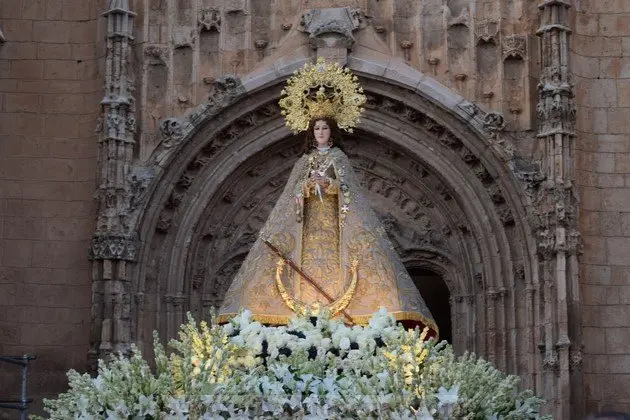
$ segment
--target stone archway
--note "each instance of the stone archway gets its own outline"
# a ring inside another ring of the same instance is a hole
[[[536,326],[540,325],[536,257],[526,194],[509,166],[509,157],[503,149],[494,147],[487,129],[490,116],[423,76],[404,73],[405,68],[391,65],[373,75],[363,62],[351,59],[348,65],[359,74],[369,99],[363,122],[354,135],[347,137],[347,150],[363,184],[403,258],[440,275],[449,290],[453,344],[458,351],[471,350],[493,360],[501,369],[522,375],[526,386],[533,386],[539,372]],[[169,142],[156,153],[153,170],[137,209],[137,230],[140,242],[139,261],[128,276],[136,298],[129,313],[130,339],[140,343],[150,341],[150,332],[155,328],[164,336],[173,336],[188,310],[205,316],[211,305],[217,305],[267,215],[299,150],[298,143],[284,126],[276,101],[284,79],[298,64],[294,63],[281,70],[273,69],[274,79],[256,78],[256,82],[223,81],[218,99],[228,98],[229,106],[204,108],[187,123],[171,121]]]

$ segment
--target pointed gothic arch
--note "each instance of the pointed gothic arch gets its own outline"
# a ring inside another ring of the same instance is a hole
[[[514,171],[514,158],[496,134],[501,125],[497,114],[488,114],[426,76],[397,62],[382,63],[350,57],[347,65],[359,76],[369,99],[361,125],[347,140],[348,152],[367,191],[402,256],[441,275],[449,290],[454,344],[457,351],[472,350],[494,361],[500,369],[521,375],[526,386],[534,386],[539,369],[537,349],[540,306],[536,249],[534,240],[535,218],[525,187]],[[210,306],[218,304],[282,187],[299,150],[298,143],[284,125],[276,102],[285,79],[306,60],[301,59],[260,71],[241,81],[230,77],[218,82],[214,102],[204,105],[186,121],[168,120],[165,125],[166,137],[148,165],[136,171],[146,175],[134,206],[133,229],[138,235],[138,262],[127,273],[134,296],[129,313],[129,341],[149,343],[151,330],[157,329],[163,336],[173,336],[188,309],[205,316]]]

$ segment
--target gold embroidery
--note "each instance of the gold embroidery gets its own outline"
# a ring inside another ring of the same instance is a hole
[[[282,275],[284,267],[286,263],[282,258],[277,262],[276,275],[276,285],[281,296],[286,305],[294,312],[299,314],[304,315],[311,309],[313,313],[318,313],[319,309],[321,305],[319,301],[314,302],[310,307],[302,302],[298,303],[287,291],[282,280]],[[351,274],[352,278],[350,286],[345,292],[342,297],[329,304],[324,307],[330,310],[331,316],[335,316],[342,312],[348,305],[355,291],[358,277],[357,272],[358,260],[353,260],[351,267]]]
[[[304,232],[302,245],[301,262],[300,268],[311,277],[320,282],[320,287],[335,299],[341,295],[344,289],[344,284],[338,281],[341,277],[341,271],[339,255],[339,232],[337,202],[337,195],[324,194],[322,202],[315,195],[305,199],[303,225]],[[309,305],[318,301],[323,305],[328,304],[314,287],[304,279],[299,278],[300,294],[296,297],[301,301]]]
[[[314,156],[317,152],[301,157],[295,167],[284,190],[261,232],[261,237],[268,239],[307,274],[319,282],[324,290],[337,302],[346,301],[343,297],[350,296],[344,311],[359,323],[367,322],[373,313],[384,307],[401,321],[418,322],[438,330],[418,291],[392,247],[380,223],[366,199],[361,193],[359,184],[347,158],[341,150],[333,147],[327,154]],[[219,313],[222,321],[238,313],[240,309],[249,309],[257,320],[274,324],[286,323],[294,314],[281,295],[276,279],[277,257],[259,238],[254,245],[230,287]],[[299,303],[305,303],[310,307],[319,301],[324,307],[330,303],[289,268],[284,270],[285,292]],[[337,189],[326,189],[321,201],[317,195],[305,188],[310,170],[326,168],[325,176],[338,185]],[[358,259],[357,280],[352,293],[352,279],[347,275],[354,258]],[[297,222],[294,214],[296,193],[307,195],[298,208],[302,223]],[[298,289],[300,285],[305,289],[302,294]]]

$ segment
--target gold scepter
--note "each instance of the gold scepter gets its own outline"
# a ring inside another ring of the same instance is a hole
[[[263,242],[273,251],[281,258],[288,263],[290,267],[294,269],[297,273],[310,283],[314,288],[330,302],[328,303],[333,303],[334,299],[328,294],[309,276],[305,273],[289,258],[283,255],[283,253],[266,239],[263,239]],[[355,323],[352,317],[344,310],[341,312],[350,324],[354,325]]]

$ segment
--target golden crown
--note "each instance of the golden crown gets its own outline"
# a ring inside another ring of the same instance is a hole
[[[295,133],[307,130],[311,121],[316,118],[329,117],[335,119],[339,128],[350,132],[358,123],[366,98],[356,76],[351,73],[349,69],[343,68],[336,62],[326,63],[323,58],[319,58],[315,64],[307,64],[290,78],[281,93],[282,97],[279,102],[287,126]]]

